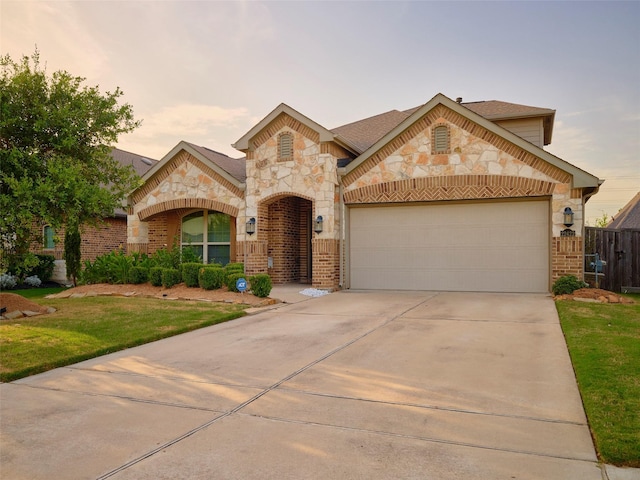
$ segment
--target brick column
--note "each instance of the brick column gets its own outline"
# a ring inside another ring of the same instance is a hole
[[[552,282],[554,282],[560,277],[567,275],[574,275],[579,279],[583,278],[583,237],[553,237],[552,242]]]
[[[320,239],[314,238],[312,241],[312,255],[313,259],[312,266],[312,285],[314,288],[335,290],[339,289],[339,263],[340,259],[339,252],[339,240],[335,239]]]

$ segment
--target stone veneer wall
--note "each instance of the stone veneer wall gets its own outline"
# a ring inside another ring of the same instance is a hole
[[[132,206],[128,216],[127,235],[129,251],[143,251],[147,249],[151,253],[169,243],[179,231],[179,219],[171,212],[187,208],[217,210],[237,218],[240,211],[244,211],[244,192],[209,166],[185,151],[181,151],[173,158],[142,187],[135,192],[130,199]],[[163,236],[160,227],[162,222],[161,217],[168,215],[169,234]]]
[[[257,218],[257,233],[246,240],[247,244],[257,244],[247,247],[247,269],[255,268],[261,271],[266,266],[267,256],[272,256],[275,266],[268,272],[276,283],[309,279],[307,269],[309,244],[312,244],[312,283],[326,285],[326,288],[338,288],[339,276],[338,262],[334,261],[335,272],[330,273],[331,281],[327,280],[329,274],[325,272],[327,263],[327,248],[320,250],[321,259],[316,257],[319,253],[314,249],[318,239],[332,243],[337,242],[339,233],[337,160],[334,154],[344,151],[319,142],[319,134],[283,113],[253,139],[255,149],[247,152],[247,178],[245,195],[246,205],[244,218],[239,218],[238,244],[245,242],[244,226],[250,217]],[[277,156],[278,136],[284,133],[293,134],[294,155],[291,160],[279,161]],[[314,241],[309,239],[309,219],[322,214],[324,221],[324,230],[319,236],[313,233]],[[283,211],[297,211],[297,217],[287,220],[279,218],[281,206]],[[263,242],[268,242],[268,251],[263,260],[256,257],[263,255]],[[271,205],[281,197],[292,198],[279,205]],[[238,258],[244,257],[244,246],[238,249]],[[278,239],[277,231],[288,237]],[[323,280],[316,280],[317,275],[323,275]],[[281,254],[292,258],[277,258]],[[294,225],[298,225],[299,231],[295,231]],[[273,233],[268,233],[273,226]]]

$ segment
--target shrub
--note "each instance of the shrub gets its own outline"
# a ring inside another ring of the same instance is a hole
[[[204,266],[200,263],[183,263],[181,266],[182,273],[182,277],[184,281],[186,286],[194,288],[199,286],[199,271]]]
[[[38,258],[35,254],[29,252],[22,254],[13,254],[8,256],[8,273],[16,277],[19,283],[28,276],[34,275],[34,270],[38,267],[40,262]]]
[[[194,248],[189,246],[182,247],[181,256],[181,261],[183,264],[188,263],[195,263],[202,264],[202,260],[201,256],[197,254]]]
[[[568,275],[561,277],[554,283],[552,287],[552,291],[554,295],[570,294],[579,289],[588,286],[585,282],[579,280],[573,275]]]
[[[0,290],[12,289],[16,287],[17,283],[17,279],[14,275],[7,273],[2,273],[4,274],[0,274]]]
[[[181,278],[180,271],[177,269],[170,268],[166,268],[162,270],[161,278],[162,282],[162,286],[166,288],[170,288],[175,285],[179,284],[181,282]]]
[[[129,275],[129,279],[130,283],[135,284],[140,284],[148,282],[149,273],[149,269],[145,267],[139,266],[133,266],[130,270]]]
[[[150,283],[154,286],[162,286],[162,273],[164,269],[163,267],[152,267],[149,271],[149,279]]]
[[[55,257],[52,255],[41,254],[37,254],[36,257],[38,258],[39,262],[38,266],[33,269],[32,274],[37,276],[42,282],[46,282],[50,281],[52,276],[55,265]]]
[[[252,293],[258,297],[263,298],[268,297],[271,291],[272,287],[272,282],[270,276],[267,274],[258,274],[249,278]]]
[[[41,286],[42,282],[36,275],[34,275],[26,278],[25,277],[24,284],[28,286],[36,288]]]
[[[198,279],[200,287],[206,290],[210,290],[217,289],[221,288],[224,282],[225,278],[225,273],[224,269],[219,266],[210,265],[204,266],[201,265],[199,271]]]
[[[231,273],[226,275],[226,285],[229,291],[236,292],[238,292],[236,285],[237,280],[241,278],[245,278],[243,273]]]
[[[244,270],[244,264],[242,263],[229,263],[224,267],[227,274],[234,273],[245,273]]]

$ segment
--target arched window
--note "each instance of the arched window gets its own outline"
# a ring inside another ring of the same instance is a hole
[[[293,134],[287,132],[283,132],[278,137],[278,161],[285,161],[293,159]]]
[[[55,230],[49,225],[43,226],[43,249],[55,249]]]
[[[193,250],[197,255],[201,257],[204,263],[218,263],[225,266],[230,260],[230,240],[231,228],[229,215],[213,211],[198,211],[183,217],[182,223],[181,244],[182,249],[189,248]]]

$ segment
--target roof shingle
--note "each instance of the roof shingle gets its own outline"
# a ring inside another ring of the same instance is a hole
[[[622,209],[617,215],[613,217],[612,221],[608,224],[606,228],[617,229],[640,229],[640,192],[638,192]]]

